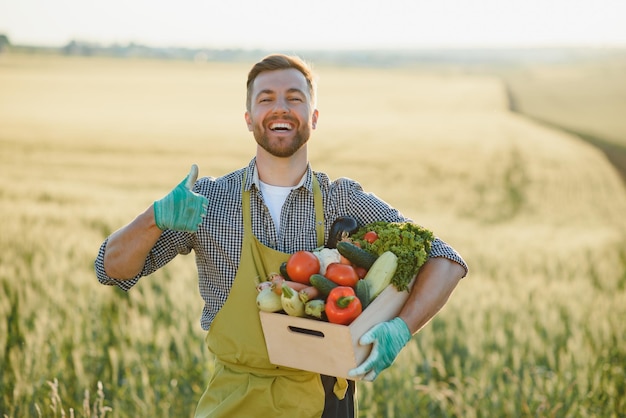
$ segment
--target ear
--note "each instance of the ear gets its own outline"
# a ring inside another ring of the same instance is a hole
[[[319,115],[319,112],[316,108],[313,112],[312,117],[312,129],[316,129],[316,127]]]
[[[253,126],[251,118],[249,112],[246,111],[244,117],[249,131],[252,132],[253,130]]]

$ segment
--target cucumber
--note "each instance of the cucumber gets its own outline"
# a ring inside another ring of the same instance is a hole
[[[356,265],[364,268],[368,270],[372,267],[378,256],[360,248],[352,243],[345,241],[340,241],[336,246],[339,253],[345,257],[351,262]]]
[[[287,274],[286,265],[288,263],[284,262],[280,265],[279,270],[279,271],[281,275],[286,280],[291,280]]]
[[[369,286],[365,280],[359,280],[355,287],[355,292],[362,305],[362,309],[365,310],[370,302],[370,297]]]
[[[379,256],[367,273],[363,280],[367,283],[370,293],[370,301],[374,300],[391,282],[396,270],[398,262],[398,258],[392,251],[387,251]]]
[[[320,274],[313,274],[309,280],[311,285],[318,289],[326,298],[332,289],[338,286],[338,285]]]

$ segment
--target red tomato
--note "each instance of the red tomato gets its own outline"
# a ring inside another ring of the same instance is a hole
[[[301,283],[310,284],[309,278],[314,274],[319,273],[320,267],[319,259],[311,252],[307,251],[297,251],[289,257],[286,266],[287,274],[291,280]]]
[[[376,232],[374,231],[367,231],[369,232],[365,233],[363,238],[369,243],[371,244],[377,240],[378,238],[378,236]]]
[[[353,266],[345,264],[339,263],[332,263],[327,266],[325,277],[337,284],[341,286],[345,286],[354,287],[358,281],[359,277],[356,271]]]
[[[366,276],[367,272],[367,270],[366,269],[362,267],[354,266],[355,271],[356,271],[359,278],[362,279]]]

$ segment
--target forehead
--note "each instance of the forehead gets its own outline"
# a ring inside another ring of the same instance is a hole
[[[254,79],[252,93],[254,97],[261,92],[284,92],[292,90],[299,90],[308,95],[309,91],[308,85],[305,77],[301,72],[296,69],[290,68],[291,69],[286,69],[267,71],[261,73]]]

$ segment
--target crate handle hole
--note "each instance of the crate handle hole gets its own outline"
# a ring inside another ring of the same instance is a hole
[[[317,337],[323,338],[325,337],[323,332],[294,326],[288,326],[289,330],[293,332],[310,335]]]

